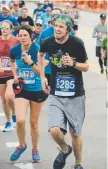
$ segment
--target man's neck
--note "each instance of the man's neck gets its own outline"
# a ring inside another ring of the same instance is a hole
[[[57,39],[55,39],[58,44],[64,44],[69,38],[69,34],[67,34],[67,35],[59,40]]]
[[[1,35],[3,36],[1,36],[2,40],[9,40],[11,37],[11,35],[5,36]]]

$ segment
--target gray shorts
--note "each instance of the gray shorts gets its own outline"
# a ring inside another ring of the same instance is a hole
[[[79,136],[81,135],[81,131],[84,120],[85,114],[85,97],[84,95],[79,97],[71,98],[72,97],[65,98],[52,95],[50,96],[49,97],[49,116],[48,123],[49,129],[55,127],[59,127],[65,134],[67,131],[67,122],[69,126],[69,129],[74,135]]]

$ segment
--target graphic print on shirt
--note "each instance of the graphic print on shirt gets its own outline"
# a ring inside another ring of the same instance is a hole
[[[71,74],[64,74],[60,75],[59,72],[56,76],[55,81],[56,86],[55,89],[55,95],[62,96],[71,96],[75,95],[75,76],[70,75],[72,76],[69,75]],[[52,64],[57,66],[57,67],[61,69],[66,69],[64,68],[68,67],[63,64],[63,56],[67,55],[64,53],[63,52],[60,48],[59,50],[57,50],[55,54],[52,54],[51,61]]]
[[[10,48],[8,44],[5,44],[3,51],[3,52],[0,53],[1,57],[1,63],[5,71],[11,71],[9,60],[8,54],[10,50]]]

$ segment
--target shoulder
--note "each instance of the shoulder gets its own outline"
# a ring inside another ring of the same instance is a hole
[[[54,42],[54,37],[52,36],[53,37],[49,37],[42,40],[42,44],[48,44],[46,45],[51,44]]]
[[[32,49],[37,51],[39,49],[39,45],[36,43],[32,43]]]
[[[83,40],[78,37],[74,36],[70,36],[69,39],[71,42],[77,44],[75,45],[80,44],[84,45],[84,44]]]
[[[16,45],[12,47],[10,51],[14,53],[17,53],[20,49],[20,44],[16,44]]]

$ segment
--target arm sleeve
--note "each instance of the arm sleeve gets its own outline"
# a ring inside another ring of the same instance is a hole
[[[87,53],[85,49],[84,42],[82,41],[81,40],[78,46],[79,46],[77,49],[78,52],[77,55],[78,56],[76,60],[77,61],[80,63],[84,63],[88,60]]]
[[[39,52],[46,53],[46,45],[45,40],[42,40],[40,44],[40,47]]]
[[[32,18],[30,16],[30,25],[33,26],[34,26],[34,23]]]
[[[15,55],[13,49],[14,48],[11,48],[9,54],[10,59],[14,60],[15,62]]]

